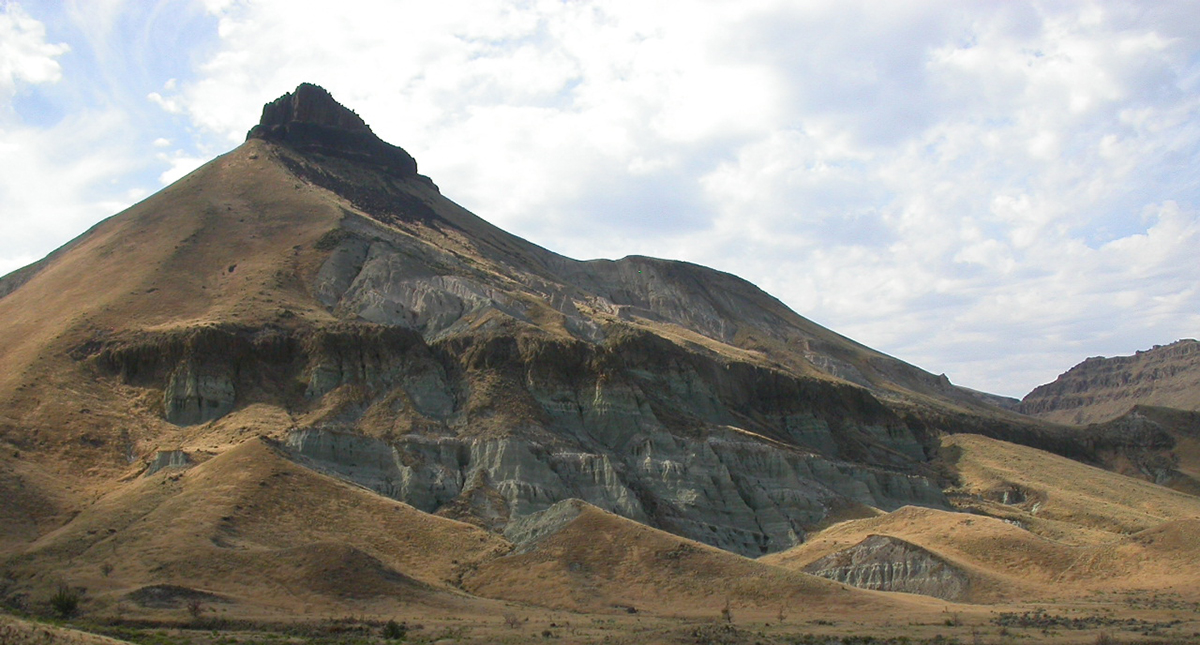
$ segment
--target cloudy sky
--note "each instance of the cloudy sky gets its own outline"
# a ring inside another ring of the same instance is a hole
[[[1200,334],[1200,2],[1121,2],[762,0],[437,0],[0,0],[0,274],[21,267],[240,142],[268,102],[307,80],[324,86],[389,141],[407,149],[447,195],[493,223],[553,250],[579,259],[637,254],[689,260],[746,277],[818,323],[969,387],[1018,397],[1088,356],[1125,354]]]

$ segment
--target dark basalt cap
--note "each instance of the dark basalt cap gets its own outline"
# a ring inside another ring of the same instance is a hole
[[[317,85],[302,83],[293,92],[286,94],[264,106],[260,123],[249,131],[247,139],[259,139],[282,143],[302,152],[314,153],[382,166],[397,176],[416,176],[417,163],[407,152],[380,139],[356,113],[337,102],[328,91]]]

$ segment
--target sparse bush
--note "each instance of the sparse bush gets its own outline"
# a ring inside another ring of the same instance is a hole
[[[321,236],[314,244],[314,248],[318,250],[332,250],[338,246],[348,235],[345,230],[339,228],[330,230]]]
[[[192,598],[187,601],[187,611],[193,620],[199,620],[203,615],[206,610],[206,607],[200,598]]]
[[[114,567],[111,563],[106,561],[100,565],[100,570],[103,576],[107,579],[114,569]]]
[[[51,597],[49,602],[51,607],[57,615],[64,619],[71,618],[77,613],[82,600],[82,590],[77,588],[73,588],[63,582],[57,588],[55,593]]]
[[[733,618],[730,601],[727,597],[724,607],[721,610],[721,616],[723,620],[727,623],[733,623]]]
[[[512,613],[504,613],[503,618],[504,624],[510,628],[515,629],[520,626],[521,620],[516,614]]]
[[[405,622],[397,623],[394,619],[388,621],[384,626],[382,630],[382,637],[389,640],[404,640],[407,635],[407,626]]]
[[[1094,641],[1096,645],[1115,645],[1116,641],[1108,632],[1100,632],[1096,637]]]

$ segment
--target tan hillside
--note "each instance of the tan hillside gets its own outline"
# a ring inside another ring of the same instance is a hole
[[[61,580],[88,588],[101,604],[114,602],[146,585],[183,587],[214,594],[226,602],[247,605],[242,611],[318,606],[326,611],[378,601],[414,603],[446,607],[466,602],[455,589],[459,573],[510,548],[504,540],[472,526],[422,513],[406,505],[310,471],[287,460],[265,440],[253,439],[189,469],[167,468],[153,475],[136,477],[86,507],[75,519],[34,543],[27,554],[10,563],[23,583],[38,591]]]
[[[859,590],[808,575],[787,571],[642,525],[576,500],[560,504],[571,504],[578,515],[557,530],[510,555],[488,561],[463,579],[465,588],[478,595],[576,611],[607,612],[629,609],[679,615],[718,617],[727,600],[735,612],[771,615],[781,607],[824,617],[850,611],[895,614],[910,611],[935,611],[932,599],[897,597]]]
[[[942,440],[942,455],[960,479],[958,492],[992,501],[1008,501],[1009,505],[1041,519],[1058,521],[1083,528],[1123,534],[1145,530],[1169,521],[1200,518],[1200,498],[1082,464],[1078,462],[1027,447],[974,435],[949,435]]]
[[[974,435],[954,435],[943,438],[943,456],[960,481],[951,498],[968,513],[909,507],[880,516],[841,522],[810,536],[806,543],[784,552],[763,557],[760,561],[797,570],[811,569],[822,558],[855,547],[874,535],[898,538],[937,555],[969,580],[964,600],[989,603],[1085,596],[1096,592],[1156,588],[1194,596],[1200,587],[1200,570],[1193,564],[1200,556],[1200,542],[1193,531],[1200,526],[1200,499],[1033,449]],[[897,578],[929,576],[928,565],[915,558],[896,571]],[[863,567],[877,566],[864,559]]]
[[[1041,591],[1043,586],[1056,580],[1078,554],[1078,548],[1041,537],[996,518],[914,507],[907,507],[879,517],[843,522],[811,536],[806,543],[784,552],[762,557],[761,562],[798,570],[827,555],[852,546],[872,535],[884,535],[897,537],[936,553],[967,574],[970,581],[966,601],[987,603],[1018,600]]]
[[[798,571],[822,557],[853,546],[873,535],[894,536],[936,553],[969,576],[969,592],[965,599],[977,603],[1021,602],[1091,596],[1096,593],[1155,589],[1165,593],[1178,593],[1194,601],[1200,597],[1200,573],[1194,564],[1200,555],[1199,520],[1176,520],[1130,535],[1109,535],[1107,540],[1080,544],[1050,539],[993,517],[909,507],[880,517],[846,522],[822,531],[802,545],[782,553],[766,556],[760,561]]]

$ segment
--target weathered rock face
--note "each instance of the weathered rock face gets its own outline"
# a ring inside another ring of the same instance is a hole
[[[804,568],[806,572],[864,589],[913,593],[932,596],[951,601],[964,599],[969,589],[969,578],[964,572],[930,551],[900,539],[883,535],[872,535],[855,545],[815,561]]]
[[[834,507],[853,502],[890,510],[906,504],[946,507],[940,488],[924,475],[924,446],[903,421],[858,387],[798,378],[763,367],[695,353],[649,334],[612,334],[601,344],[577,340],[501,336],[447,338],[430,343],[413,329],[361,324],[314,330],[252,329],[213,327],[115,342],[93,348],[95,364],[133,385],[161,386],[173,397],[202,406],[168,409],[168,418],[182,424],[201,420],[179,412],[221,411],[207,401],[284,404],[298,414],[318,408],[327,412],[315,424],[292,431],[287,440],[298,460],[424,510],[466,519],[496,530],[571,498],[728,550],[755,556],[793,546]],[[220,388],[180,390],[179,382],[208,384],[195,375],[202,358],[206,373],[227,375]],[[348,391],[356,393],[348,406],[325,405]]]
[[[1024,397],[1019,409],[1023,413],[1066,423],[1085,424],[1107,421],[1123,415],[1136,405],[1151,405],[1193,411],[1200,410],[1200,342],[1186,339],[1129,356],[1108,358],[1100,357],[1089,358],[1058,377],[1054,382],[1040,386]]]
[[[403,437],[391,443],[362,436],[315,429],[294,430],[287,442],[309,465],[355,482],[429,512],[437,512],[481,491],[466,483],[482,481],[503,500],[508,519],[492,526],[519,527],[524,520],[567,499],[577,498],[611,512],[743,555],[753,556],[794,546],[803,539],[805,528],[821,521],[832,507],[849,500],[889,510],[911,503],[945,508],[943,493],[928,480],[808,455],[783,452],[737,436],[712,437],[700,442],[683,440],[661,431],[642,435],[640,444],[621,454],[587,452],[564,445],[556,447],[519,439],[476,440]]]
[[[144,476],[150,476],[166,468],[185,468],[192,465],[192,461],[188,454],[181,450],[168,450],[164,451],[158,451],[153,459],[147,465]]]
[[[306,153],[314,153],[382,166],[397,176],[414,176],[417,172],[416,162],[407,152],[378,138],[358,115],[341,105],[324,88],[306,83],[299,86],[295,90],[264,106],[260,123],[250,130],[246,138],[279,142]]]
[[[166,419],[178,425],[193,425],[220,418],[232,410],[235,402],[235,391],[230,375],[220,368],[209,371],[190,362],[179,365],[169,378],[164,393],[164,404]]]

